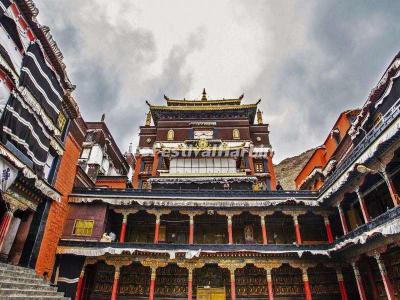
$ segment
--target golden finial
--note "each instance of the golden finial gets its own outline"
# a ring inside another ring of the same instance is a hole
[[[151,112],[149,111],[146,116],[146,124],[144,124],[148,127],[151,126],[151,122],[152,118],[151,116]]]
[[[257,121],[258,125],[263,125],[263,118],[262,113],[259,109],[257,112]]]
[[[205,88],[204,87],[202,94],[201,102],[202,101],[207,101],[207,96]]]

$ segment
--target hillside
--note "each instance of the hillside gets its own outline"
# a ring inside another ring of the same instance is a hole
[[[295,185],[294,180],[311,156],[315,149],[310,149],[299,155],[282,160],[279,164],[275,165],[275,169],[277,178],[285,190],[295,190]]]

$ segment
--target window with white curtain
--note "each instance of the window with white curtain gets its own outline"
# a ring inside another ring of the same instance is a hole
[[[170,163],[170,174],[202,174],[235,173],[237,172],[236,163],[235,159],[231,158],[173,158]]]

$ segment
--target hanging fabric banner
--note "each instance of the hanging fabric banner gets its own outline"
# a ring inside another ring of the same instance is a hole
[[[4,158],[0,157],[0,181],[1,183],[0,188],[2,192],[4,192],[12,185],[16,178],[18,174],[18,169],[16,168],[12,165],[6,160]]]

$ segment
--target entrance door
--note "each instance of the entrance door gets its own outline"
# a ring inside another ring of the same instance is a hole
[[[226,298],[226,292],[224,287],[222,288],[199,287],[197,287],[197,288],[197,300],[225,300]]]

